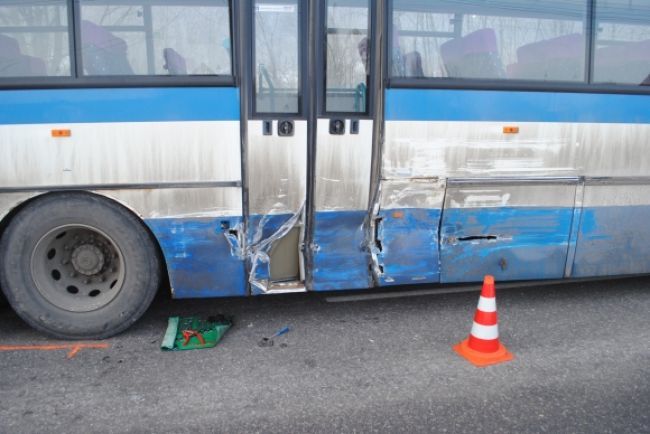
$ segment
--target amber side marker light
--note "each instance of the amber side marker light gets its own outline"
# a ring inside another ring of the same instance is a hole
[[[503,129],[503,133],[506,134],[518,134],[519,132],[519,127],[517,126],[504,126]]]
[[[58,138],[63,137],[71,137],[71,130],[69,129],[52,129],[51,132],[52,137]]]

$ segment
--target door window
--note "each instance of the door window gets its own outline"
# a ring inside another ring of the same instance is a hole
[[[350,0],[328,0],[327,4],[326,47],[326,112],[367,113],[368,104],[367,100],[371,62],[370,61],[371,46],[370,45],[368,1]]]
[[[256,0],[254,12],[254,48],[255,54],[254,69],[255,91],[255,112],[260,113],[272,113],[297,114],[300,110],[300,82],[299,5],[298,0],[275,1],[271,0]]]

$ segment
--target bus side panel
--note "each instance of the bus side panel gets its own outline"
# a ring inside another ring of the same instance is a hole
[[[650,185],[620,185],[616,186],[600,185],[592,185],[585,188],[585,202],[579,231],[573,270],[573,277],[599,276],[650,273],[650,200]]]

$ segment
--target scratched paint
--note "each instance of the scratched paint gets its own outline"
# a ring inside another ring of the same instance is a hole
[[[370,288],[372,284],[369,268],[370,261],[364,227],[364,221],[367,215],[367,211],[330,211],[315,214],[315,238],[316,250],[314,254],[313,290],[321,291]]]
[[[497,280],[556,279],[564,277],[569,238],[574,208],[505,208],[445,209],[442,217],[440,254],[441,266],[441,283],[480,281],[485,274],[493,274]]]
[[[158,240],[166,261],[174,298],[194,298],[224,296],[242,296],[247,294],[244,260],[233,254],[225,233],[229,229],[237,226],[241,220],[238,216],[229,218],[165,219],[148,219],[146,222]]]
[[[587,207],[583,209],[581,223],[577,243],[573,271],[573,277],[581,277],[632,274],[650,273],[650,231],[648,223],[650,219],[650,206],[627,206]]]

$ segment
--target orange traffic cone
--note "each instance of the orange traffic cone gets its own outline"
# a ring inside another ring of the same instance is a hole
[[[481,367],[508,361],[513,359],[513,355],[500,343],[498,329],[495,290],[494,277],[490,275],[485,276],[481,294],[476,311],[472,328],[469,337],[452,348],[460,355],[476,366]]]

